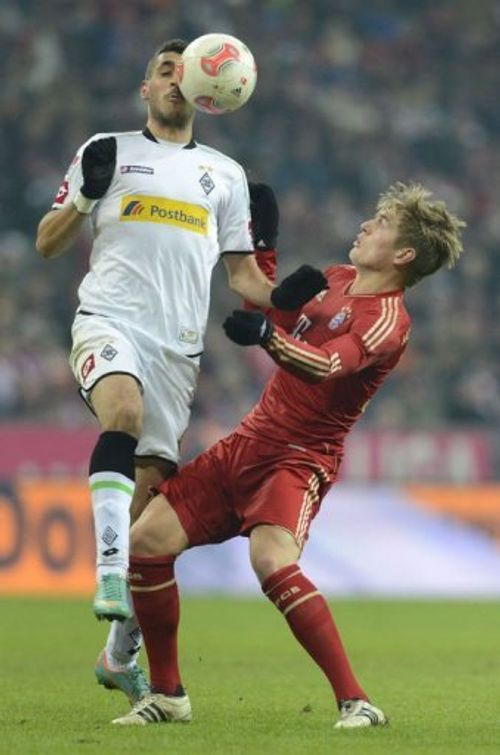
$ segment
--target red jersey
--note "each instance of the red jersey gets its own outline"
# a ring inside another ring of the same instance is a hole
[[[400,359],[409,337],[410,319],[404,305],[402,290],[382,294],[360,295],[350,294],[350,288],[356,276],[356,269],[348,264],[329,267],[325,272],[329,286],[295,313],[271,310],[267,312],[276,329],[265,348],[279,368],[268,382],[259,402],[244,418],[235,432],[245,436],[268,440],[281,445],[288,444],[321,455],[322,461],[335,470],[343,449],[344,438],[384,380]],[[330,456],[332,465],[327,464]]]

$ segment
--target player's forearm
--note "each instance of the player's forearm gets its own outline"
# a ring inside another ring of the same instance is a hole
[[[269,354],[279,366],[306,382],[316,383],[335,378],[343,377],[358,370],[363,364],[365,360],[356,338],[345,336],[338,339],[338,344],[333,348],[321,348],[313,346],[290,336],[279,328],[274,327],[272,336],[267,342],[264,347]]]
[[[79,213],[76,209],[73,204],[69,205],[59,210],[50,211],[42,219],[38,227],[36,242],[36,250],[45,258],[51,258],[56,257],[63,253],[73,244],[80,234],[86,215]]]
[[[271,298],[271,293],[275,286],[256,265],[251,269],[246,268],[240,272],[233,272],[230,277],[229,284],[231,290],[247,301],[252,303],[260,308],[267,309],[272,307]]]

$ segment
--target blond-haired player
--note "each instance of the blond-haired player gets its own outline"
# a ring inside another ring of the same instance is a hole
[[[327,491],[336,479],[346,435],[402,355],[409,339],[410,319],[404,304],[404,290],[445,265],[453,267],[462,250],[460,236],[463,223],[419,185],[396,184],[381,196],[375,215],[363,223],[349,253],[351,265],[333,265],[325,270],[327,287],[301,308],[287,313],[236,310],[223,324],[229,339],[243,346],[260,344],[278,365],[257,405],[245,416],[235,431],[181,469],[177,476],[166,480],[131,530],[131,588],[148,655],[152,693],[114,724],[142,725],[191,720],[191,703],[183,687],[177,660],[179,600],[174,571],[175,558],[189,547],[221,542],[237,535],[248,536],[250,561],[266,597],[280,610],[296,639],[327,677],[341,715],[335,728],[380,726],[388,722],[384,712],[373,705],[353,672],[334,621],[324,597],[302,571],[299,562],[313,520]]]

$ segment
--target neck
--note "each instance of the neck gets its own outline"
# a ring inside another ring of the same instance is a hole
[[[151,118],[149,118],[146,125],[155,138],[176,143],[187,144],[192,140],[192,124],[191,122],[182,128],[177,128],[159,124],[159,123]]]
[[[399,275],[395,275],[393,271],[385,272],[381,272],[357,270],[356,277],[350,288],[349,293],[357,295],[382,294],[402,290],[404,285]]]

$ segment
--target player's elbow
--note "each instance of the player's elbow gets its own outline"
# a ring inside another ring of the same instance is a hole
[[[35,247],[37,251],[41,256],[45,258],[49,258],[53,250],[47,239],[44,235],[39,233],[36,238]]]
[[[247,279],[245,275],[235,273],[230,275],[228,279],[228,286],[231,291],[236,294],[244,298],[247,291]]]
[[[44,259],[49,259],[55,256],[61,252],[56,245],[52,243],[42,235],[42,236],[37,237],[35,245],[37,251]]]
[[[317,384],[325,381],[328,378],[324,374],[301,369],[289,370],[294,373],[299,379],[306,383],[311,384]]]
[[[43,258],[48,259],[55,257],[62,253],[65,249],[64,245],[59,242],[56,238],[45,225],[41,225],[38,230],[35,242],[35,247],[37,251]]]

